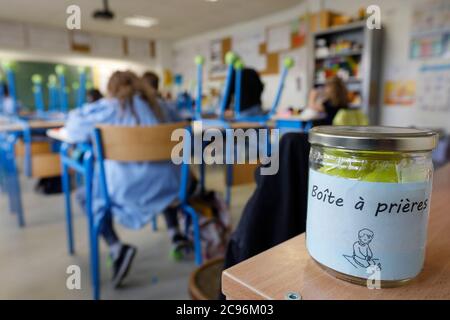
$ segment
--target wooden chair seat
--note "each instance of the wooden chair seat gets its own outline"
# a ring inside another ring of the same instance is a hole
[[[186,127],[189,122],[179,122],[175,123],[163,124],[152,127],[121,127],[110,125],[100,125],[96,127],[101,131],[102,141],[102,146],[105,159],[127,162],[152,161],[161,161],[170,160],[173,147],[179,143],[179,141],[171,141],[171,135],[174,130]]]
[[[221,275],[224,263],[224,258],[218,258],[209,261],[204,264],[195,270],[191,275],[189,285],[189,293],[193,301],[194,300],[217,300],[220,293],[220,289]]]

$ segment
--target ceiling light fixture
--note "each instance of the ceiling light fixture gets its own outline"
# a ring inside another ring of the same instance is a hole
[[[149,17],[141,16],[136,16],[138,15],[124,18],[124,23],[127,25],[137,27],[145,28],[149,28],[158,24],[159,22],[157,19]]]

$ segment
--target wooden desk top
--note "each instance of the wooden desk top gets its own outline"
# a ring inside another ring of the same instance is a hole
[[[198,126],[201,125],[203,130],[212,128],[217,129],[223,129],[227,128],[234,129],[252,129],[263,128],[267,127],[268,128],[272,128],[273,126],[271,123],[263,124],[256,122],[230,122],[224,121],[217,119],[208,119],[207,121],[197,120],[192,121],[192,124],[195,131],[197,131]],[[212,120],[209,123],[208,120]]]
[[[411,282],[401,287],[385,289],[373,290],[337,279],[333,277],[319,267],[310,257],[306,249],[304,233],[224,271],[222,275],[222,291],[228,299],[285,299],[285,295],[289,292],[299,293],[303,299],[342,299],[346,300],[357,299],[450,299],[450,187],[450,163],[435,172],[432,197],[425,263],[423,271]]]
[[[64,123],[63,121],[49,121],[37,120],[34,120],[27,122],[31,130],[32,129],[44,129],[61,127],[65,124]],[[10,123],[3,122],[5,123],[0,123],[0,132],[6,132],[19,131],[23,130],[23,126],[19,123],[15,122],[8,122]]]

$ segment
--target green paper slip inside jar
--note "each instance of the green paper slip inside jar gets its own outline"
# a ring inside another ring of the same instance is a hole
[[[384,182],[399,183],[423,181],[427,179],[428,173],[428,163],[419,159],[420,154],[433,149],[437,143],[437,134],[432,131],[409,128],[385,127],[369,127],[322,126],[314,128],[310,131],[310,143],[319,145],[321,149],[322,165],[315,170],[329,175],[369,182]]]

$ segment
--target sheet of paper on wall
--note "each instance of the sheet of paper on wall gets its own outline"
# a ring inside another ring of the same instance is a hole
[[[257,31],[241,33],[232,37],[232,50],[239,55],[246,66],[256,69],[257,71],[261,71],[265,70],[266,66],[266,57],[260,54],[260,45],[264,42],[265,38],[264,31]]]
[[[146,59],[150,58],[150,47],[149,40],[145,39],[132,38],[128,38],[128,55],[135,58],[142,59]]]
[[[384,85],[384,94],[383,101],[386,106],[394,107],[398,106],[403,107],[414,106],[416,101],[417,91],[418,66],[413,63],[392,63],[387,68]]]
[[[450,112],[450,64],[439,64],[437,65],[424,65],[420,70],[417,98],[417,106],[424,111],[435,112]]]
[[[225,76],[226,72],[226,66],[224,61],[223,60],[224,54],[222,46],[222,40],[214,40],[210,42],[209,57],[209,75],[212,77],[221,77]]]
[[[282,24],[284,25],[269,27],[267,35],[267,51],[270,53],[278,52],[290,49],[291,45],[291,29],[292,29],[290,24]]]
[[[9,48],[9,47],[18,48],[23,48],[25,45],[25,30],[24,25],[20,23],[8,22],[0,21],[0,45]]]
[[[194,62],[195,56],[199,55],[203,55],[206,59],[206,63],[208,63],[208,49],[205,49],[205,45],[200,45],[196,44],[183,47],[175,50],[174,55],[174,73],[182,75],[183,79],[182,89],[187,90],[191,92],[195,89],[196,75],[196,66]],[[206,68],[204,68],[204,78],[206,75]]]
[[[118,56],[123,56],[124,54],[122,38],[120,37],[102,35],[98,35],[92,34],[92,42],[91,49],[94,54],[117,57]]]
[[[32,48],[50,49],[57,51],[70,51],[70,46],[69,35],[65,29],[61,29],[48,27],[38,26],[29,26],[28,39],[29,43]]]
[[[390,106],[410,106],[414,105],[416,97],[416,84],[415,80],[407,79],[403,79],[401,80],[386,80],[384,87],[384,104]]]

